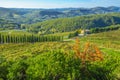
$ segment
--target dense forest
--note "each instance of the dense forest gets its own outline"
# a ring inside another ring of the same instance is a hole
[[[120,24],[120,14],[118,13],[114,13],[110,14],[103,14],[97,15],[81,16],[69,18],[62,18],[50,20],[42,22],[36,23],[29,25],[25,25],[28,31],[31,32],[39,33],[43,34],[54,33],[61,32],[65,32],[74,31],[80,29],[84,29],[99,28],[106,27],[112,25]]]
[[[0,30],[7,30],[16,29],[20,29],[20,24],[18,24],[12,21],[4,19],[0,19]]]

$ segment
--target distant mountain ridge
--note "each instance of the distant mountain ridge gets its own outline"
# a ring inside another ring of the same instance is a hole
[[[38,9],[22,8],[6,8],[0,7],[0,18],[7,19],[14,21],[18,23],[26,24],[30,24],[38,22],[42,22],[43,21],[57,18],[72,17],[85,15],[94,14],[102,14],[115,12],[119,13],[120,11],[120,7],[111,6],[109,7],[102,7],[86,8],[64,8],[48,9]]]

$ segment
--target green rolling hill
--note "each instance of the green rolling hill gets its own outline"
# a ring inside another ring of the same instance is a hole
[[[101,14],[97,15],[81,16],[69,18],[61,18],[57,19],[49,20],[42,22],[35,23],[30,25],[26,25],[28,31],[33,32],[37,32],[35,33],[41,32],[48,33],[46,34],[51,33],[66,32],[74,31],[80,29],[84,29],[99,28],[103,28],[111,25],[115,25],[120,24],[120,14],[118,13],[113,13],[109,14]]]

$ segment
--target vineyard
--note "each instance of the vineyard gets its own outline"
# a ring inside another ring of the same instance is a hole
[[[115,30],[117,31],[112,31],[100,33],[89,35],[80,39],[82,40],[80,41],[84,42],[88,41],[92,43],[96,43],[98,45],[102,47],[115,49],[119,50],[120,48],[120,39],[119,34],[120,36],[120,30]]]
[[[37,42],[33,43],[25,42],[21,42],[16,44],[12,42],[8,44],[0,44],[0,80],[119,80],[120,78],[120,51],[119,44],[120,46],[119,40],[120,40],[118,36],[120,32],[118,30],[116,31],[115,31],[100,33],[86,36],[72,41],[66,42],[60,40],[60,42],[54,42],[50,41],[44,42]],[[21,38],[26,36],[19,35],[19,40],[23,40]],[[13,37],[12,35],[12,39],[16,39]],[[14,35],[15,36],[18,38],[18,36]],[[30,39],[31,38],[30,36],[32,35],[29,35]],[[100,37],[104,35],[104,37]],[[7,36],[9,35],[4,35]]]

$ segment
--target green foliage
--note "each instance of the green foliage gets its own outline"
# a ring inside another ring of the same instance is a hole
[[[77,31],[73,32],[75,33],[69,33],[68,38],[70,38],[78,36],[79,32]]]
[[[91,31],[90,29],[91,33],[96,33],[103,32],[116,30],[120,29],[120,25],[113,25],[103,28],[92,28]]]
[[[27,69],[27,64],[26,64],[24,59],[19,61],[13,62],[15,63],[11,65],[8,69],[8,76],[7,74],[8,79],[13,80],[26,80],[26,74],[25,70]]]
[[[112,14],[112,13],[110,14],[105,14],[95,15],[83,16],[68,18],[62,18],[50,20],[42,22],[32,24],[27,26],[27,30],[30,32],[34,32],[36,33],[40,32],[44,32],[44,34],[51,33],[53,33],[51,30],[52,29],[54,29],[54,33],[55,33],[60,32],[65,32],[74,31],[80,29],[87,29],[96,28],[100,28],[112,25],[120,24],[120,15],[116,13],[117,14]]]
[[[48,36],[34,35],[36,34],[32,35],[34,34],[30,35],[26,35],[26,34],[21,35],[17,35],[13,34],[15,35],[11,34],[0,34],[0,43],[19,43],[32,42],[30,43],[38,42],[42,42],[55,41],[62,41],[63,39],[63,37],[61,36]]]
[[[80,59],[76,58],[75,57],[73,52],[65,53],[63,52],[65,51],[58,50],[54,50],[56,51],[48,52],[32,57],[28,58],[23,58],[15,61],[8,67],[7,68],[5,67],[8,72],[9,73],[3,75],[6,76],[7,74],[7,79],[14,80],[48,80],[57,80],[61,79],[66,80],[100,80],[114,80],[116,77],[114,73],[115,70],[118,69],[119,66],[117,65],[120,63],[116,62],[119,60],[115,60],[118,58],[112,58],[115,56],[108,57],[110,56],[106,56],[104,61],[98,62],[87,63],[86,68],[83,67]]]
[[[7,62],[4,56],[0,54],[0,79],[6,80],[7,78],[8,70],[7,70],[10,64],[8,63],[10,62]]]
[[[49,79],[49,80],[52,79],[52,80],[59,79],[67,79],[68,75],[70,74],[72,75],[71,71],[72,72],[71,68],[72,69],[73,67],[73,70],[75,66],[73,66],[71,65],[73,65],[75,61],[73,57],[72,59],[72,56],[68,56],[65,54],[64,54],[60,51],[55,51],[51,53],[46,53],[42,55],[41,55],[27,61],[31,61],[30,65],[29,63],[30,66],[29,66],[27,71],[28,75],[28,80],[31,79],[37,79],[35,80],[44,79],[44,80]],[[34,65],[33,65],[34,63],[38,63]],[[80,67],[78,66],[76,66],[76,67]]]
[[[18,29],[20,29],[20,24],[18,24],[12,21],[3,19],[0,19],[0,31],[5,30]]]

